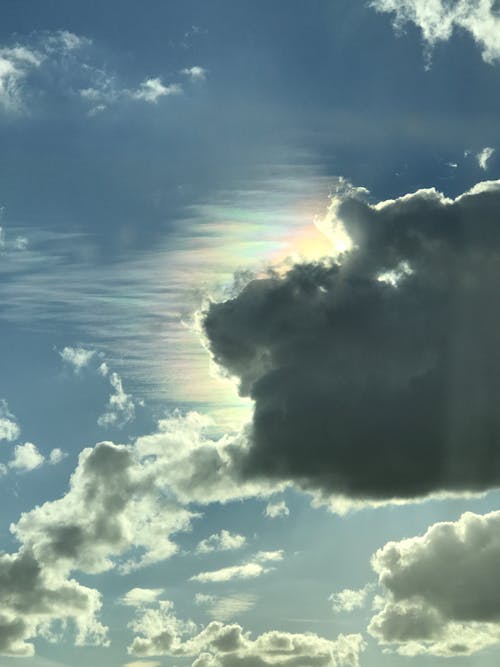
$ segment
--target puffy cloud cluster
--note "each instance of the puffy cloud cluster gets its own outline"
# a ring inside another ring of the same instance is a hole
[[[345,589],[337,593],[331,595],[329,599],[332,603],[332,609],[336,612],[350,612],[363,607],[366,603],[369,595],[372,589],[372,586],[368,585],[360,589]]]
[[[288,507],[284,501],[278,501],[276,502],[270,502],[267,504],[264,512],[265,516],[272,519],[282,517],[289,516],[290,512]]]
[[[497,296],[500,277],[500,181],[483,182],[453,200],[430,188],[372,205],[360,191],[348,190],[334,197],[324,227],[350,237],[350,249],[332,260],[296,265],[284,273],[270,271],[268,276],[251,280],[234,299],[208,305],[202,323],[214,359],[227,374],[240,380],[240,393],[254,400],[253,422],[245,434],[249,444],[232,450],[233,466],[245,481],[284,483],[291,482],[323,499],[338,496],[357,501],[384,502],[395,498],[410,499],[431,494],[480,491],[500,485],[500,414],[497,409],[500,398],[500,304]]]
[[[236,550],[242,548],[246,543],[246,539],[244,536],[222,529],[219,534],[214,534],[203,540],[198,544],[197,549],[198,553],[209,553],[215,551],[221,551]]]
[[[177,620],[170,602],[160,602],[157,609],[143,610],[131,624],[131,628],[138,633],[129,648],[129,653],[141,657],[164,655],[194,657],[193,667],[241,667],[248,665],[259,667],[359,667],[359,654],[364,650],[364,642],[360,635],[341,635],[335,640],[330,640],[311,633],[305,634],[294,634],[276,631],[267,632],[253,639],[237,624],[227,625],[216,621],[212,622],[195,635],[196,629],[193,623]]]
[[[74,347],[66,346],[59,354],[64,363],[70,366],[74,371],[76,373],[80,372],[83,368],[87,366],[95,355],[96,354],[95,350],[86,349],[82,347]]]
[[[389,12],[395,15],[394,21],[396,28],[401,28],[405,23],[412,22],[422,31],[423,38],[429,47],[433,47],[436,43],[449,40],[455,29],[463,30],[469,33],[481,49],[483,58],[486,62],[491,63],[500,58],[500,20],[495,0],[371,0],[371,6],[380,12]]]
[[[447,656],[469,655],[489,646],[500,643],[500,591],[497,574],[500,555],[500,511],[484,515],[466,513],[456,522],[438,523],[430,527],[425,535],[387,544],[374,555],[372,563],[385,594],[377,599],[379,610],[370,623],[369,632],[382,643],[395,646],[399,652],[406,655],[427,654]]]

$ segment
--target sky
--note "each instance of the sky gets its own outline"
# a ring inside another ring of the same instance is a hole
[[[1,0],[0,43],[0,666],[9,667],[360,667],[497,666],[500,654],[500,415],[500,303],[500,173],[499,146],[500,7],[495,0],[148,0]]]

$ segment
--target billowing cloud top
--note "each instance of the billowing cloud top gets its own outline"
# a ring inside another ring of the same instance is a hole
[[[338,495],[375,500],[418,497],[439,492],[480,491],[500,484],[500,460],[497,444],[500,433],[500,353],[498,345],[500,310],[497,293],[500,276],[500,227],[497,213],[500,202],[500,181],[482,183],[452,201],[433,189],[421,190],[397,199],[371,204],[355,189],[333,199],[329,217],[332,228],[344,227],[352,241],[352,250],[333,261],[295,265],[284,274],[270,272],[267,277],[251,280],[235,298],[208,306],[203,326],[215,361],[240,381],[240,391],[255,401],[250,443],[239,463],[244,477],[291,481],[322,496]]]

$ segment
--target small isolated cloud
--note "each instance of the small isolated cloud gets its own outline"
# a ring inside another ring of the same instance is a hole
[[[65,346],[59,354],[63,361],[65,363],[73,369],[75,373],[79,373],[82,369],[88,365],[97,352],[94,350],[86,349],[82,347],[75,347]]]
[[[20,429],[13,414],[9,410],[7,402],[3,399],[0,399],[0,440],[12,441],[18,438],[20,433]]]
[[[203,594],[196,594],[195,599],[196,605],[204,608],[209,615],[218,620],[226,621],[238,616],[254,607],[257,597],[247,594],[242,594],[226,596],[219,596]]]
[[[220,533],[212,535],[206,539],[202,540],[198,545],[196,549],[197,553],[208,553],[216,551],[221,551],[236,550],[242,548],[246,543],[246,538],[241,535],[233,533],[223,529]]]
[[[22,472],[27,472],[35,469],[43,465],[45,459],[34,444],[27,441],[26,443],[17,445],[14,450],[14,458],[8,463],[8,467]]]
[[[237,624],[227,625],[215,620],[199,631],[193,623],[180,621],[175,615],[172,603],[163,601],[157,609],[142,610],[130,626],[137,634],[128,650],[129,654],[141,657],[155,656],[186,657],[194,658],[193,667],[239,667],[243,665],[265,667],[315,666],[320,667],[359,667],[359,658],[366,644],[360,635],[340,635],[334,640],[323,638],[313,633],[301,634],[271,630],[252,639],[250,634]]]
[[[48,460],[51,465],[55,465],[59,463],[65,458],[67,457],[67,453],[62,450],[59,448],[53,448],[49,454],[49,458]]]
[[[191,66],[193,67],[181,69],[181,73],[188,77],[192,81],[201,81],[206,80],[207,70],[202,67],[198,66]]]
[[[289,516],[290,513],[285,501],[281,501],[277,502],[269,502],[266,507],[264,513],[265,516],[272,519],[282,517]]]
[[[107,409],[97,420],[98,425],[104,427],[108,427],[112,426],[121,427],[133,420],[135,417],[135,404],[132,396],[124,391],[121,378],[116,372],[112,372],[109,377],[110,384],[114,391],[109,397]]]
[[[156,602],[163,593],[165,589],[158,588],[154,589],[144,588],[133,588],[126,593],[120,600],[120,603],[127,606],[139,607]]]
[[[249,561],[240,565],[226,567],[216,570],[202,572],[189,578],[192,581],[197,581],[203,583],[220,583],[238,579],[244,580],[258,577],[275,569],[264,564],[268,562],[276,562],[282,560],[283,556],[282,550],[270,552],[259,552]]]
[[[174,95],[178,95],[182,93],[182,87],[177,84],[164,85],[160,78],[150,78],[142,82],[137,90],[131,92],[131,97],[137,100],[140,100],[151,103],[155,103],[162,97]]]
[[[399,30],[407,23],[412,23],[420,29],[426,45],[431,48],[440,42],[448,41],[455,30],[463,30],[469,33],[481,50],[484,62],[492,63],[500,58],[500,20],[495,0],[455,0],[451,2],[447,0],[371,0],[370,4],[376,11],[394,14],[394,27]]]
[[[486,171],[488,167],[488,163],[490,159],[493,155],[495,151],[495,149],[491,147],[484,147],[478,154],[477,152],[476,158],[479,165],[482,170]]]
[[[328,598],[332,603],[332,608],[334,612],[350,612],[362,607],[365,606],[368,597],[373,587],[368,585],[360,589],[345,589],[337,593],[333,594]]]

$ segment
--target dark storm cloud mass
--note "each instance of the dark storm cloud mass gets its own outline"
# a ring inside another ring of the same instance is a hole
[[[500,481],[500,348],[498,341],[500,310],[498,287],[500,276],[500,182],[487,182],[451,201],[432,188],[372,206],[354,191],[332,201],[332,225],[343,224],[355,247],[338,262],[296,265],[284,275],[270,273],[268,277],[251,281],[234,299],[211,304],[204,316],[204,327],[214,358],[229,374],[240,378],[241,393],[256,401],[249,447],[239,462],[244,477],[290,480],[303,488],[327,496],[335,494],[368,499],[411,498],[438,492],[478,491],[497,486]]]

